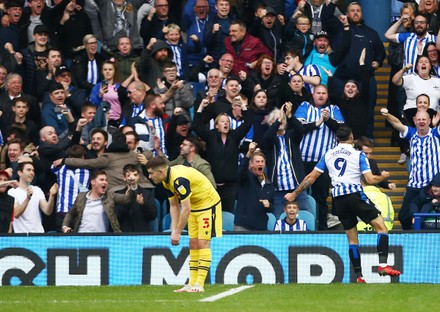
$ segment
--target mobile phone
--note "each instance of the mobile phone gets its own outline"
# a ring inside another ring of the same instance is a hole
[[[102,83],[102,87],[105,88],[103,87],[108,87],[108,81],[107,80],[103,80]]]
[[[63,109],[64,108],[62,108],[59,106],[55,106],[54,111],[54,112],[59,113],[61,113]]]

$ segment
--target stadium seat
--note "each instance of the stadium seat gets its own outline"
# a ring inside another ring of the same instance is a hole
[[[316,211],[317,209],[316,204],[316,200],[310,195],[308,195],[309,200],[311,208],[312,208],[312,213],[316,221],[317,212]]]
[[[275,215],[272,213],[268,212],[267,215],[268,217],[267,230],[272,231],[274,230],[276,222],[277,221]]]
[[[156,199],[154,199],[154,200],[156,207],[156,214],[157,212],[156,218],[157,220],[162,220],[163,215],[162,214],[162,204]],[[158,230],[156,231],[162,230],[159,227],[161,227],[161,224],[159,224],[159,221],[157,221],[158,227]],[[150,226],[151,228],[151,224],[150,222]],[[152,222],[155,220],[151,221]]]
[[[225,211],[222,211],[222,229],[225,231],[233,231],[234,229],[234,219],[235,217],[233,213]]]
[[[171,218],[170,214],[167,214],[163,217],[162,222],[162,230],[163,232],[168,231],[170,230],[171,226]]]
[[[314,216],[310,212],[302,210],[300,210],[297,217],[303,220],[307,223],[307,226],[308,230],[313,231],[317,230],[316,229],[316,220]]]
[[[157,217],[153,220],[149,221],[150,228],[150,232],[159,232],[159,222]]]

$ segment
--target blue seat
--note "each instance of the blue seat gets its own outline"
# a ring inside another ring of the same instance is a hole
[[[149,221],[150,231],[151,232],[159,232],[159,220],[157,217],[153,220]]]
[[[171,229],[171,218],[170,214],[166,214],[162,219],[162,229],[161,229],[163,232],[168,231]]]
[[[316,201],[311,195],[308,195],[310,205],[312,209],[313,213],[312,213],[316,221],[317,214],[317,210],[316,212],[317,208]]]
[[[267,230],[272,231],[274,230],[276,222],[277,221],[275,215],[273,213],[267,212],[269,213],[266,213],[268,217]]]
[[[309,212],[304,210],[300,210],[298,214],[298,218],[304,220],[307,224],[307,229],[311,231],[315,231],[316,229],[316,220],[314,216]]]
[[[157,225],[158,223],[158,231],[160,230],[161,224],[159,224],[159,220],[162,220],[163,215],[162,214],[162,204],[156,199],[154,199],[155,204],[156,208],[156,219],[158,220]],[[153,220],[149,222],[152,222],[155,220]],[[151,227],[151,223],[150,223],[150,227]]]
[[[233,231],[234,229],[234,222],[235,216],[233,213],[225,211],[222,211],[222,229],[225,231]]]

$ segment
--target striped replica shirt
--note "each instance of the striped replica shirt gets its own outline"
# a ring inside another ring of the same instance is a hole
[[[276,225],[275,223],[274,231],[286,232],[287,231],[307,231],[307,225],[305,221],[301,219],[296,219],[296,222],[292,225],[286,222],[284,218],[283,220],[277,220]]]
[[[361,181],[363,174],[371,171],[367,157],[362,151],[355,150],[352,145],[344,143],[339,143],[335,148],[328,151],[315,167],[316,170],[322,173],[327,169],[331,178],[332,184],[332,196],[335,197],[359,192],[363,193],[363,189]]]
[[[407,127],[402,137],[410,142],[410,150],[411,170],[409,173],[409,180],[407,186],[415,188],[421,188],[428,185],[433,178],[440,170],[440,137],[439,128],[433,128],[426,136],[422,137],[417,134],[416,128],[411,127]]]
[[[145,142],[149,142],[149,132],[147,124],[148,121],[152,121],[155,131],[155,136],[159,137],[160,141],[160,148],[164,155],[168,154],[167,153],[165,145],[165,132],[162,119],[161,117],[147,117],[145,110],[138,115],[130,120],[130,125],[136,129],[134,130],[138,133],[144,134],[146,135],[139,138]],[[153,144],[153,152],[154,156],[157,156],[157,152],[154,149],[154,141]],[[148,132],[148,137],[147,135]]]
[[[278,154],[276,167],[277,173],[277,180],[275,186],[275,190],[280,191],[288,191],[296,189],[298,185],[294,177],[294,173],[292,167],[288,146],[286,145],[285,136],[277,136],[278,143],[280,147]]]
[[[59,186],[57,197],[56,208],[56,212],[60,212],[67,213],[74,202],[80,191],[81,192],[88,191],[88,188],[90,176],[90,172],[88,169],[80,168],[74,169],[76,170],[69,169],[64,165],[60,167],[51,167],[51,169],[57,177],[57,182]]]
[[[311,64],[309,65],[305,65],[296,73],[302,76],[307,76],[311,77],[316,76],[321,76],[321,73],[318,67],[318,66]],[[311,93],[313,93],[314,87],[314,86],[307,83],[304,83],[305,88]],[[289,81],[291,77],[291,75],[290,74],[289,77]]]
[[[403,68],[408,64],[414,64],[413,68],[409,69],[407,73],[414,73],[417,56],[422,54],[425,46],[428,42],[436,42],[437,36],[432,34],[426,33],[424,37],[419,39],[415,33],[409,32],[411,33],[397,33],[396,36],[397,42],[404,44],[404,59]],[[422,43],[418,46],[419,41]]]
[[[301,156],[305,162],[318,162],[326,152],[336,146],[337,142],[335,132],[330,129],[324,122],[318,128],[310,132],[304,134],[303,138],[300,145]],[[315,122],[321,117],[321,111],[324,109],[328,109],[330,113],[330,117],[339,123],[343,123],[344,121],[342,114],[338,106],[334,105],[331,105],[323,107],[316,107],[307,102],[302,102],[295,113],[295,117],[303,124]]]

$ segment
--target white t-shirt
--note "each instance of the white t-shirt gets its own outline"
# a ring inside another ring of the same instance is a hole
[[[42,224],[42,220],[39,205],[41,199],[46,199],[44,194],[42,190],[37,186],[31,186],[33,191],[32,197],[29,202],[22,215],[14,218],[13,225],[14,233],[44,233],[44,229]],[[27,191],[19,187],[15,188],[8,189],[8,194],[14,197],[16,202],[20,205],[24,202],[27,196]]]
[[[416,108],[416,100],[417,96],[421,94],[425,94],[429,96],[430,100],[430,108],[438,112],[440,96],[440,78],[435,77],[431,75],[431,78],[426,80],[415,74],[410,74],[403,76],[403,83],[402,87],[406,90],[405,91],[407,98],[406,102],[404,106],[404,110],[412,108]]]

